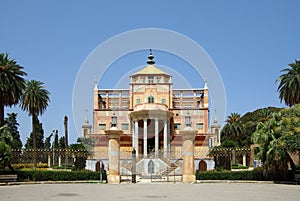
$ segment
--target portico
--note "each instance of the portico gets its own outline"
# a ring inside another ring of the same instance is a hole
[[[160,153],[163,153],[163,157],[167,157],[170,150],[170,120],[173,116],[173,112],[168,111],[167,107],[163,104],[155,103],[147,103],[145,104],[137,105],[133,112],[129,114],[132,124],[132,143],[133,147],[136,151],[136,156],[138,157],[142,155],[145,158],[154,153],[154,157],[158,157]]]

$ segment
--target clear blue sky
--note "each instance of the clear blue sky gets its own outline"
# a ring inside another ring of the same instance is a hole
[[[52,129],[58,129],[63,135],[63,115],[68,115],[70,120],[69,125],[70,138],[71,142],[75,142],[77,135],[72,116],[72,92],[76,76],[83,62],[93,49],[106,40],[115,35],[130,30],[144,28],[158,28],[169,29],[188,36],[204,48],[214,61],[223,79],[227,97],[227,115],[233,112],[244,113],[266,106],[284,107],[279,101],[275,83],[276,78],[280,75],[280,71],[296,59],[300,59],[300,23],[299,13],[300,1],[295,0],[235,1],[225,1],[221,0],[209,1],[161,1],[157,0],[147,1],[134,0],[122,1],[82,1],[76,0],[54,1],[12,0],[8,1],[2,0],[0,16],[0,52],[7,52],[23,66],[28,74],[27,79],[36,79],[44,82],[51,94],[51,103],[41,120],[44,126],[45,136],[49,135]],[[19,130],[24,144],[31,130],[31,118],[24,112],[16,108],[10,109],[6,108],[6,112],[18,112]],[[145,57],[136,57],[140,66],[146,61]],[[202,80],[198,83],[191,83],[195,87],[202,87]],[[107,82],[106,87],[112,88],[115,84]],[[162,65],[168,66],[168,61],[164,59]],[[159,54],[155,56],[159,62]]]

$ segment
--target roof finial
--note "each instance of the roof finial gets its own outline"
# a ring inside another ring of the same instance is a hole
[[[214,112],[214,124],[218,124],[218,121],[216,115],[216,109]]]
[[[205,79],[204,82],[204,89],[208,89],[207,83],[207,79]]]
[[[97,81],[95,78],[94,85],[94,90],[98,90]]]
[[[89,124],[88,115],[88,110],[86,108],[85,112],[86,112],[85,124],[88,125]]]
[[[155,61],[153,60],[154,56],[152,54],[152,49],[150,49],[150,55],[149,53],[147,64],[151,65],[155,64]]]

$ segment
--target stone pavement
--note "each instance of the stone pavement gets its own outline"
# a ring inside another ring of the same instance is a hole
[[[0,201],[20,201],[24,200],[37,201],[78,201],[92,201],[97,200],[120,201],[141,201],[145,200],[158,201],[187,201],[198,200],[221,201],[251,201],[300,201],[300,185],[285,185],[273,184],[251,183],[212,183],[190,184],[145,183],[112,185],[91,183],[76,183],[74,184],[32,184],[22,185],[0,186]]]

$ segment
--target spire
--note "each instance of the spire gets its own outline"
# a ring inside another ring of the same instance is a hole
[[[97,81],[95,78],[94,85],[94,90],[98,90]]]
[[[207,82],[206,78],[204,81],[204,89],[208,89]]]
[[[156,64],[155,63],[154,59],[153,61],[154,56],[152,54],[152,49],[150,49],[150,55],[149,53],[147,64],[152,65]]]
[[[87,109],[85,110],[86,112],[85,125],[88,125],[89,124],[88,115],[88,110]]]
[[[218,122],[216,115],[216,109],[214,112],[214,124],[216,124],[217,126]]]

